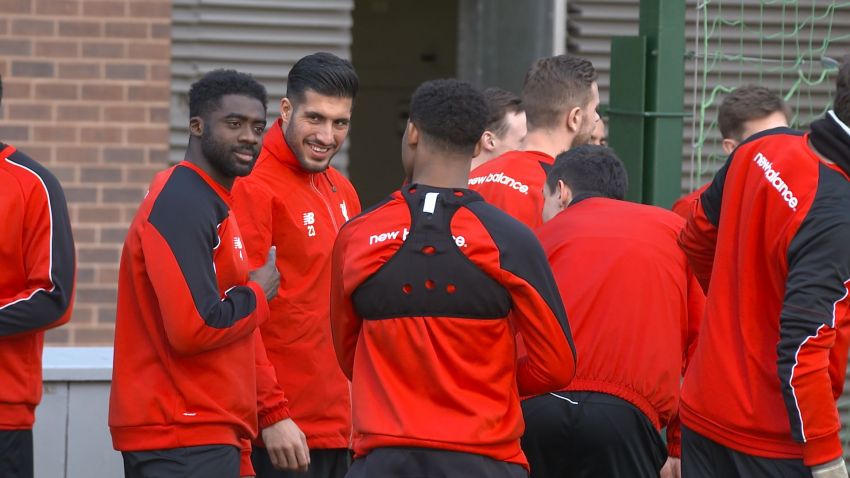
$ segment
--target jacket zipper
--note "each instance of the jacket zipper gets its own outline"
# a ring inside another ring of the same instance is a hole
[[[336,232],[340,231],[338,226],[334,216],[333,211],[325,196],[320,191],[315,183],[315,177],[317,173],[315,173],[310,175],[310,184],[313,190],[319,195],[327,210],[331,218],[334,227]],[[329,177],[328,180],[330,182]]]

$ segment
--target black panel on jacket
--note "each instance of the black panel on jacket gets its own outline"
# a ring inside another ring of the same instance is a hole
[[[483,202],[479,194],[465,189],[447,189],[416,185],[401,189],[411,213],[411,224],[408,237],[396,254],[353,292],[352,300],[357,313],[365,320],[411,317],[447,317],[493,319],[506,317],[511,309],[510,295],[502,286],[483,272],[460,251],[451,233],[450,224],[455,212],[473,202]],[[422,211],[427,193],[438,193],[433,214]]]

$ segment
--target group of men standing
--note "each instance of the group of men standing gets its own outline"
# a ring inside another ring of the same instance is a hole
[[[593,65],[569,54],[536,60],[525,77],[521,98],[495,88],[483,92],[458,79],[426,81],[411,95],[410,116],[400,145],[405,177],[399,190],[363,212],[352,184],[329,164],[348,135],[359,80],[350,62],[323,52],[301,58],[290,71],[279,119],[268,129],[267,95],[261,84],[234,70],[215,70],[193,84],[189,93],[190,137],[184,161],[157,175],[131,224],[121,258],[109,426],[127,477],[377,477],[378,476],[539,477],[845,476],[835,399],[841,393],[847,361],[850,255],[850,65],[841,66],[833,110],[804,135],[787,128],[787,110],[768,105],[775,97],[752,86],[731,94],[720,111],[729,160],[710,184],[676,206],[685,219],[672,212],[623,200],[629,183],[621,161],[612,150],[593,144],[604,134]],[[0,298],[0,327],[9,340],[39,340],[42,329],[65,321],[73,288],[73,244],[56,180],[37,164],[3,145],[3,174],[16,176],[26,207],[0,200],[0,210],[33,211],[53,233],[39,252],[0,249],[0,259],[55,256],[71,264],[37,261]],[[31,427],[36,394],[10,403],[28,403],[29,422],[0,429],[0,451],[11,437],[5,430]],[[24,320],[40,306],[40,321]]]

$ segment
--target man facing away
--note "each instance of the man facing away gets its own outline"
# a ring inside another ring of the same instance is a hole
[[[807,134],[781,127],[756,134],[738,146],[698,200],[679,239],[708,297],[697,348],[683,380],[680,414],[682,422],[682,470],[685,477],[755,477],[782,476],[847,477],[839,435],[840,423],[835,401],[843,389],[847,359],[850,264],[850,181],[850,66],[845,62],[839,69],[833,108],[824,118],[813,122]]]
[[[275,295],[279,282],[272,251],[261,269],[250,271],[239,227],[231,211],[230,189],[236,176],[248,175],[255,163],[266,122],[266,89],[250,76],[231,70],[215,70],[194,83],[189,91],[190,135],[185,161],[155,176],[127,234],[120,264],[112,389],[110,399],[109,423],[115,448],[123,453],[125,477],[234,478],[253,474],[249,458],[251,438],[257,435],[258,405],[261,422],[286,408],[282,391],[274,389],[274,377],[256,327],[268,318],[268,300]]]
[[[570,316],[579,362],[574,380],[563,390],[525,400],[522,404],[526,425],[522,446],[531,463],[532,477],[657,477],[669,454],[672,468],[678,466],[679,440],[677,417],[680,381],[687,355],[696,337],[698,319],[702,312],[702,293],[687,264],[686,255],[676,246],[683,219],[662,208],[623,201],[628,186],[625,168],[611,149],[587,144],[560,154],[549,174],[545,187],[544,223],[537,231]],[[659,431],[666,426],[668,439],[666,451]],[[699,302],[689,299],[695,293]]]
[[[526,117],[520,98],[512,92],[496,87],[483,89],[482,94],[486,102],[488,113],[484,132],[479,141],[478,154],[472,159],[471,170],[509,151],[519,149],[526,134]]]
[[[788,127],[790,114],[788,107],[780,97],[765,87],[754,85],[746,85],[737,88],[726,96],[719,107],[717,120],[722,139],[722,149],[727,156],[746,139],[762,131],[780,127]],[[709,185],[705,184],[693,192],[682,197],[673,204],[672,210],[686,219],[697,199]]]
[[[261,264],[271,247],[276,247],[278,268],[281,273],[281,285],[270,305],[271,318],[260,329],[279,383],[288,397],[288,409],[278,424],[261,423],[263,444],[255,447],[252,458],[259,477],[335,478],[344,476],[350,461],[351,420],[349,383],[336,364],[329,327],[330,266],[333,243],[341,226],[360,212],[360,201],[351,183],[329,164],[348,136],[354,98],[358,88],[358,78],[350,62],[328,53],[316,53],[300,59],[289,72],[286,95],[280,105],[280,118],[267,132],[255,170],[248,177],[237,181],[234,187],[234,204],[251,264]]]
[[[33,478],[33,427],[35,411],[42,394],[42,355],[44,330],[62,325],[70,319],[75,283],[75,253],[71,227],[63,190],[58,180],[44,167],[13,146],[0,142],[0,213],[3,220],[3,241],[0,250],[0,370],[0,476],[11,478]],[[0,79],[0,100],[2,100],[2,79]]]
[[[527,463],[518,443],[523,427],[518,395],[545,393],[566,386],[574,373],[575,357],[566,316],[550,270],[538,242],[526,227],[482,200],[479,194],[465,188],[470,159],[484,128],[486,112],[481,94],[468,83],[452,80],[435,80],[421,84],[411,97],[410,118],[402,142],[402,163],[411,182],[344,227],[335,243],[332,275],[331,320],[335,349],[344,374],[352,379],[355,459],[348,477],[456,476],[489,478],[526,476]],[[528,356],[517,362],[515,333],[525,338]]]
[[[556,156],[567,149],[590,142],[592,133],[599,118],[596,109],[599,103],[596,71],[588,60],[569,55],[561,55],[537,60],[526,74],[522,91],[522,102],[527,118],[527,132],[523,145],[523,151],[510,151],[470,172],[468,186],[483,196],[485,200],[532,228],[540,224],[543,205],[542,189],[546,178],[546,171],[552,164]]]

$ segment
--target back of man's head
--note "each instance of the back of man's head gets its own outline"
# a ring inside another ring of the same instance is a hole
[[[537,60],[526,74],[522,91],[522,103],[526,113],[529,129],[548,128],[556,126],[560,117],[575,107],[584,108],[592,98],[592,86],[597,78],[597,73],[590,61],[571,55],[558,55]]]
[[[191,85],[189,92],[189,117],[205,117],[220,106],[220,101],[223,96],[230,95],[241,95],[256,99],[262,103],[264,111],[267,107],[267,93],[265,87],[254,79],[252,75],[228,69],[218,69],[209,72]]]
[[[519,113],[523,111],[521,99],[515,94],[509,91],[496,87],[490,87],[483,90],[482,94],[487,105],[488,113],[485,129],[490,131],[498,137],[503,137],[509,127],[506,117],[509,113]]]
[[[735,89],[724,98],[718,110],[718,126],[723,138],[732,140],[736,143],[742,142],[747,131],[747,123],[767,117],[780,112],[785,118],[786,122],[789,115],[787,107],[783,100],[776,94],[764,87],[755,85],[745,85]]]
[[[324,96],[355,99],[359,86],[359,79],[351,63],[330,53],[318,52],[304,57],[297,61],[288,73],[286,97],[295,103],[303,101],[306,91],[313,91]]]
[[[420,85],[412,95],[410,105],[410,121],[418,128],[426,142],[433,146],[454,154],[471,155],[484,129],[487,116],[487,109],[482,93],[469,83],[453,79],[430,80]]]
[[[833,102],[833,110],[837,117],[846,125],[850,125],[850,55],[843,57],[836,79],[836,89]]]
[[[558,155],[553,166],[547,176],[547,184],[550,191],[556,191],[558,187],[558,182],[562,181],[572,192],[573,197],[584,194],[590,194],[620,200],[624,199],[628,188],[627,174],[623,164],[612,149],[603,146],[593,145],[583,145],[571,149]]]

